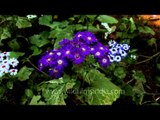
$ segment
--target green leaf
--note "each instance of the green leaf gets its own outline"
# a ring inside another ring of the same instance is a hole
[[[4,94],[6,90],[5,87],[1,86],[0,87],[0,98],[3,97]]]
[[[18,59],[19,57],[24,55],[26,53],[20,52],[10,52],[10,54],[9,58],[14,58]]]
[[[18,80],[23,81],[28,80],[26,79],[30,79],[29,78],[32,73],[34,69],[33,68],[29,68],[25,66],[22,68],[21,68],[17,75],[18,76]]]
[[[34,94],[33,93],[31,89],[25,89],[25,95],[30,98],[32,98]]]
[[[14,39],[8,42],[8,46],[14,51],[14,50],[18,50],[20,47],[20,46],[16,39]]]
[[[2,30],[1,28],[0,35],[0,40],[6,39],[11,37],[11,32],[10,34],[9,28],[3,28]]]
[[[148,45],[152,46],[156,44],[156,39],[154,38],[152,38],[146,42],[148,42]]]
[[[17,20],[16,25],[19,29],[24,28],[31,27],[32,25],[29,20],[25,17],[18,17]]]
[[[116,68],[115,69],[114,74],[117,78],[122,79],[124,79],[126,76],[126,72],[123,67],[118,67]]]
[[[39,87],[42,89],[42,96],[45,98],[46,104],[51,105],[64,105],[66,104],[64,100],[65,98],[66,100],[67,94],[67,90],[71,89],[73,88],[75,84],[75,79],[74,81],[71,77],[70,79],[65,75],[64,77],[59,79],[59,80],[56,79],[45,82],[47,83],[44,83],[48,85],[46,86],[42,85],[44,84],[40,85],[43,87]]]
[[[133,88],[134,95],[133,96],[133,102],[134,100],[136,104],[140,105],[142,103],[144,96],[145,91],[142,83],[143,82],[137,81],[134,87]]]
[[[127,29],[127,27],[125,23],[121,23],[119,27],[120,30],[123,31]]]
[[[13,89],[13,81],[8,81],[7,84],[6,84],[8,89]]]
[[[132,17],[128,20],[130,20],[130,30],[132,34],[136,29],[136,26]]]
[[[30,49],[34,51],[33,52],[32,56],[34,56],[38,55],[42,53],[42,49],[40,49],[36,46],[31,46]]]
[[[142,26],[138,27],[139,32],[147,34],[155,35],[155,32],[152,30],[153,29],[147,26],[141,27]]]
[[[50,27],[52,20],[52,16],[50,15],[43,15],[43,16],[39,18],[39,24],[42,25],[49,26]]]
[[[34,95],[32,98],[30,103],[28,104],[33,105],[37,105],[39,100],[40,100],[41,96],[39,95]]]
[[[97,20],[103,23],[106,22],[104,23],[113,24],[117,24],[118,22],[119,21],[115,18],[107,15],[99,15],[97,18]]]
[[[112,83],[110,79],[105,77],[106,76],[98,71],[98,70],[93,69],[91,70],[90,70],[87,76],[88,76],[88,79],[93,79],[90,81],[92,81],[90,85],[91,86],[87,88],[82,91],[82,95],[84,96],[86,102],[90,105],[110,105],[119,98],[121,93],[121,89],[119,87]]]
[[[160,63],[159,63],[157,64],[156,65],[157,69],[160,70]]]
[[[128,84],[126,85],[122,88],[124,92],[124,95],[127,96],[133,96],[134,95],[133,88],[131,85]]]
[[[145,77],[142,71],[138,70],[134,71],[136,70],[131,71],[133,72],[132,76],[135,80],[144,82],[145,84],[146,80]]]
[[[30,37],[30,41],[32,45],[33,44],[37,46],[37,47],[41,47],[49,43],[49,40],[43,38],[42,35],[32,35],[34,36]]]

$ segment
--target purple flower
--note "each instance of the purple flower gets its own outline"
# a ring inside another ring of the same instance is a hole
[[[63,71],[59,70],[55,67],[56,68],[49,68],[49,70],[48,71],[50,76],[56,78],[56,79],[61,77],[63,75]]]
[[[109,66],[110,63],[108,58],[107,57],[103,57],[103,58],[98,59],[99,64],[103,67],[105,67]]]
[[[97,39],[95,35],[91,32],[87,31],[82,31],[84,32],[79,32],[75,35],[74,39],[77,40],[81,40],[85,43],[89,45],[94,43],[97,42]]]
[[[71,44],[71,40],[69,40],[65,38],[63,40],[58,43],[62,46],[62,47],[67,45]]]
[[[94,56],[94,58],[101,58],[105,56],[105,52],[104,54],[103,52],[99,50],[95,50],[93,54]]]
[[[81,44],[80,47],[81,54],[85,54],[83,55],[86,56],[90,54],[90,47],[84,44]]]
[[[85,58],[84,53],[83,55],[79,49],[76,49],[73,51],[72,52],[73,57],[72,60],[74,64],[79,64],[83,62]]]
[[[108,47],[104,45],[99,42],[94,46],[95,49],[100,50],[100,51],[105,53],[109,52],[109,48]]]
[[[45,67],[51,66],[51,63],[53,59],[51,56],[47,55],[43,56],[38,62],[38,66],[41,72]]]

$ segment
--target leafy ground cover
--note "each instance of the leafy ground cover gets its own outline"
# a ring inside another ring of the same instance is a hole
[[[142,15],[76,15],[70,16],[48,15],[29,15],[25,16],[11,15],[1,15],[0,18],[0,104],[37,105],[101,105],[124,104],[131,103],[137,105],[159,105],[160,91],[160,56],[159,15],[150,15],[146,16]]]

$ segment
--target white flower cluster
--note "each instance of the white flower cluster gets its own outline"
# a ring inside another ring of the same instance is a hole
[[[9,73],[12,77],[12,75],[16,75],[18,70],[14,68],[18,65],[19,61],[17,59],[13,58],[9,58],[10,54],[10,52],[2,52],[4,53],[0,53],[0,77],[1,77],[6,74]]]
[[[108,35],[111,34],[112,30],[109,26],[108,23],[101,23],[101,25],[102,25],[106,28],[108,32],[105,32],[105,37],[103,38],[107,39]]]
[[[37,17],[37,15],[28,15],[26,16],[29,20],[32,19],[33,19]]]

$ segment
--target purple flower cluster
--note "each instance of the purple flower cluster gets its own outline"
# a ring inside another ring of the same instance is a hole
[[[108,43],[109,47],[110,47],[109,51],[109,55],[108,55],[110,62],[115,62],[113,61],[117,62],[121,62],[122,58],[125,58],[127,56],[127,52],[130,48],[131,47],[127,44],[119,44],[115,41],[114,40],[110,40]]]
[[[69,62],[70,62],[74,64],[81,64],[85,59],[88,55],[93,55],[94,57],[102,67],[105,67],[109,65],[110,64],[108,56],[109,50],[109,48],[98,41],[95,35],[91,32],[87,31],[82,31],[84,32],[79,32],[74,36],[73,40],[64,39],[61,41],[59,43],[61,47],[59,49],[55,50],[51,50],[46,52],[39,61],[39,64],[38,64],[40,71],[47,69],[49,73],[49,75],[55,77],[53,78],[58,78],[62,76],[65,68],[67,67]]]

